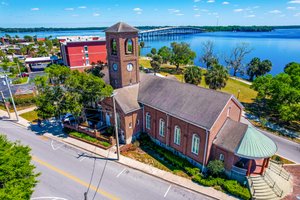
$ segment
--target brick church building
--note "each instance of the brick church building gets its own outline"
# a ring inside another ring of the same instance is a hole
[[[118,23],[105,30],[106,38],[108,73],[104,78],[115,90],[115,95],[117,114],[117,124],[121,140],[126,144],[130,143],[140,134],[148,134],[155,143],[162,146],[176,154],[185,158],[203,170],[210,160],[219,159],[223,161],[227,172],[231,174],[246,175],[253,173],[262,173],[268,164],[270,158],[277,150],[276,144],[270,139],[251,126],[241,123],[243,106],[233,95],[188,84],[169,79],[146,74],[139,71],[138,36],[138,30],[124,23]],[[110,126],[114,124],[113,113],[113,103],[112,98],[108,98],[101,102],[103,122]]]

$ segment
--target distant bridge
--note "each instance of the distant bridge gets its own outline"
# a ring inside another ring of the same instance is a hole
[[[141,39],[145,39],[160,36],[169,36],[176,35],[191,34],[195,34],[204,32],[205,30],[200,28],[190,27],[184,27],[178,26],[176,27],[171,27],[159,28],[150,30],[140,31],[139,34],[139,38]]]

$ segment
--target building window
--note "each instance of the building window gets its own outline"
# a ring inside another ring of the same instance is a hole
[[[85,56],[85,58],[89,59],[87,58],[89,58],[89,54],[86,53]]]
[[[138,118],[137,123],[138,126],[140,122]]]
[[[132,122],[129,123],[129,128],[132,128]]]
[[[180,145],[181,135],[181,128],[180,130],[179,126],[175,126],[174,133],[174,142],[175,144]]]
[[[231,110],[231,106],[230,106],[227,111],[227,117],[231,116],[230,115]]]
[[[113,55],[117,55],[117,43],[115,39],[112,39],[111,42],[111,54]]]
[[[199,136],[195,134],[193,134],[192,141],[192,147],[191,152],[197,155],[198,155],[199,152],[200,140]]]
[[[125,42],[125,50],[126,54],[132,54],[133,52],[133,43],[132,39],[127,39]]]
[[[84,51],[88,52],[86,51],[88,51],[88,46],[84,46]]]
[[[150,113],[147,112],[146,115],[146,127],[149,131],[151,128],[151,118]]]
[[[159,135],[163,137],[165,136],[165,121],[162,119],[160,119],[159,122]]]
[[[222,161],[224,161],[224,155],[222,154],[219,155],[219,160]]]
[[[89,63],[89,60],[86,60],[86,64],[88,67]]]

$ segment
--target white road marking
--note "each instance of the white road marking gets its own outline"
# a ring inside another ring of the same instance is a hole
[[[80,162],[84,160],[86,157],[82,157],[80,160]]]
[[[57,147],[54,147],[53,142],[53,140],[51,140],[51,146],[54,151],[55,151],[64,146],[64,144],[61,145]]]
[[[116,177],[118,178],[126,169],[125,167]]]
[[[171,187],[171,185],[170,185],[167,190],[165,194],[164,195],[164,199],[166,197]]]

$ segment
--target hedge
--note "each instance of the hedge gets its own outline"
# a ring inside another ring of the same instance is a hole
[[[83,133],[76,132],[74,131],[75,132],[70,132],[69,134],[76,137],[86,140],[90,142],[102,145],[105,147],[107,147],[111,146],[110,143],[104,141],[100,141],[95,138],[92,137]]]
[[[16,105],[19,106],[26,106],[35,104],[35,97],[32,95],[17,95],[19,96],[14,96],[14,100]],[[12,104],[11,98],[10,100],[9,98],[9,102]]]

